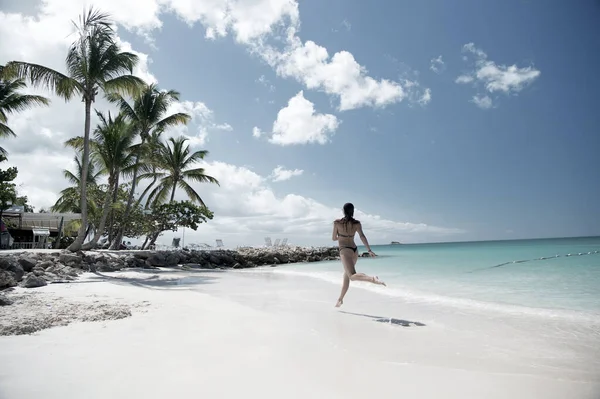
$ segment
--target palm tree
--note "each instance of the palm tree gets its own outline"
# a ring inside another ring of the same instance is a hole
[[[187,138],[181,137],[176,139],[170,138],[167,143],[161,143],[157,156],[155,160],[156,166],[159,171],[155,172],[150,172],[140,176],[140,179],[153,178],[159,180],[158,185],[153,189],[148,198],[148,203],[157,204],[164,202],[170,194],[170,202],[174,200],[175,194],[178,187],[184,190],[191,200],[205,206],[204,202],[197,192],[192,188],[188,181],[192,181],[202,183],[213,183],[219,185],[218,180],[205,174],[205,169],[201,168],[188,169],[196,163],[203,159],[208,155],[208,151],[204,150],[197,151],[190,153],[189,146],[185,144]]]
[[[80,157],[76,155],[74,158],[76,165],[76,172],[74,173],[68,170],[63,170],[63,176],[73,185],[61,191],[60,196],[56,202],[51,208],[51,212],[68,213],[81,213],[81,207],[80,188],[83,166]],[[94,164],[91,162],[87,169],[87,173],[86,184],[94,186],[98,184],[98,181],[102,174],[102,170],[97,170]]]
[[[153,131],[160,133],[169,127],[187,123],[191,118],[187,113],[177,113],[167,116],[168,107],[175,101],[179,100],[179,93],[173,90],[165,91],[160,91],[156,85],[152,84],[145,87],[143,91],[134,99],[133,105],[131,105],[119,94],[113,94],[109,98],[112,102],[116,103],[122,113],[129,118],[135,127],[136,131],[140,136],[141,142],[136,152],[136,157],[133,170],[132,184],[124,214],[123,224],[127,224],[133,203],[135,191],[138,179],[138,174],[145,149],[145,145]],[[113,249],[117,249],[122,239],[123,233],[125,225],[118,232],[114,238],[111,247]]]
[[[99,226],[94,235],[91,241],[81,246],[84,250],[94,248],[100,238],[104,233],[105,224],[113,201],[113,195],[117,192],[119,177],[123,171],[133,165],[134,159],[131,149],[134,138],[134,133],[132,124],[126,120],[123,114],[119,114],[114,120],[109,111],[107,119],[102,113],[95,111],[101,122],[94,131],[94,138],[91,142],[92,155],[92,159],[108,176],[108,188],[106,192],[102,207],[102,212]]]
[[[89,142],[92,106],[99,92],[136,95],[144,82],[131,74],[139,58],[131,52],[122,52],[116,40],[110,17],[91,8],[81,16],[78,24],[74,23],[78,30],[78,38],[72,44],[67,54],[66,61],[67,75],[41,65],[18,61],[12,61],[6,64],[9,75],[18,78],[27,78],[36,86],[43,86],[67,100],[80,96],[85,105],[85,115],[81,182],[80,186],[81,210],[81,226],[77,238],[68,249],[74,251],[81,249],[85,235],[87,224],[87,170],[89,163]]]
[[[150,183],[144,190],[137,200],[136,207],[139,206],[148,193],[153,189],[158,179],[156,174],[157,170],[157,165],[155,161],[158,157],[160,153],[161,144],[161,132],[157,131],[153,131],[149,136],[144,150],[143,157],[144,162],[140,165],[140,169],[144,174],[150,173],[153,175],[153,179]],[[149,209],[149,201],[147,201],[145,208]],[[139,184],[142,179],[138,175],[138,179],[137,183]]]
[[[15,133],[7,124],[8,118],[8,114],[18,112],[37,105],[49,105],[49,99],[36,95],[28,95],[19,93],[20,90],[26,87],[25,79],[5,79],[2,77],[4,67],[0,65],[0,138],[15,137]],[[6,150],[0,147],[0,154],[6,156],[7,154]]]

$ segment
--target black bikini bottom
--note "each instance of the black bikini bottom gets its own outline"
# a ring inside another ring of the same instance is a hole
[[[351,249],[355,252],[357,252],[357,247],[352,247],[344,246],[339,248],[341,249],[339,250],[346,248]]]

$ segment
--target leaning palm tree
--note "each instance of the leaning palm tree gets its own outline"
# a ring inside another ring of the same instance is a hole
[[[167,143],[162,143],[157,157],[155,161],[158,171],[153,173],[151,172],[140,176],[141,179],[152,178],[156,178],[158,182],[157,186],[153,189],[148,198],[148,204],[157,204],[164,203],[168,197],[170,202],[174,201],[176,190],[178,187],[184,190],[189,198],[193,201],[205,206],[204,202],[200,196],[187,181],[192,181],[200,183],[213,183],[219,185],[218,180],[206,174],[204,168],[190,168],[203,159],[208,155],[208,151],[204,150],[197,151],[190,153],[189,146],[185,144],[187,138],[181,137],[176,139],[170,138]]]
[[[137,94],[144,82],[131,74],[139,58],[133,53],[121,51],[109,16],[90,8],[88,12],[82,15],[78,24],[74,23],[78,30],[78,37],[69,48],[66,59],[67,75],[41,65],[18,61],[12,61],[6,64],[5,70],[11,76],[18,78],[27,78],[36,86],[43,86],[67,100],[80,96],[85,105],[85,118],[82,162],[83,166],[80,185],[81,211],[81,226],[77,238],[68,249],[74,251],[81,249],[87,226],[87,186],[86,182],[89,157],[89,140],[91,124],[91,109],[97,95],[101,90],[105,93]]]
[[[167,116],[168,107],[174,102],[179,100],[179,93],[173,90],[165,91],[160,91],[156,85],[152,84],[145,87],[141,93],[135,97],[132,106],[121,94],[113,94],[108,98],[117,105],[122,113],[130,119],[140,137],[141,142],[136,152],[136,158],[133,170],[132,182],[123,218],[123,224],[121,228],[114,238],[111,247],[113,249],[117,249],[121,242],[124,231],[129,218],[133,202],[138,179],[139,167],[146,147],[145,145],[153,131],[161,132],[169,127],[187,123],[191,118],[189,114],[183,113],[175,113]]]
[[[24,79],[7,79],[2,77],[4,67],[0,65],[0,138],[15,137],[15,132],[7,125],[8,121],[8,114],[21,111],[37,105],[49,105],[49,100],[43,96],[22,94],[18,92],[27,86]],[[0,154],[6,156],[7,151],[0,146]]]

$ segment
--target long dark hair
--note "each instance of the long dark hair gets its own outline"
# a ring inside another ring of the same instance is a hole
[[[354,224],[359,223],[353,216],[354,214],[354,205],[351,203],[348,203],[344,204],[343,209],[344,216],[340,221],[344,224],[346,228],[348,223]]]

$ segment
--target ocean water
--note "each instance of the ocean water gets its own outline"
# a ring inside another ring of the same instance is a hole
[[[563,318],[600,323],[600,237],[570,238],[477,242],[372,246],[377,258],[359,258],[356,271],[378,276],[389,286],[381,287],[366,283],[352,283],[360,288],[370,290],[383,295],[398,297],[405,301],[446,306],[458,309],[477,309],[489,312],[534,315],[552,318]],[[302,275],[328,281],[340,285],[342,277],[342,267],[340,261],[299,264],[274,268],[275,273]]]

